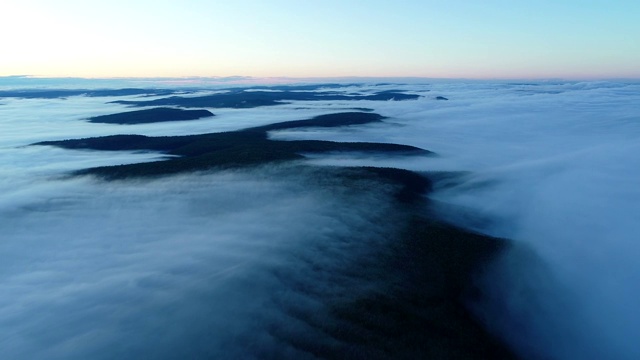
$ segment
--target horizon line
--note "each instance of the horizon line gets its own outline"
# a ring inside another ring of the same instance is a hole
[[[158,81],[181,81],[198,80],[203,81],[210,80],[228,82],[239,82],[246,81],[251,82],[274,81],[337,81],[360,80],[410,80],[414,81],[418,80],[439,81],[539,81],[543,82],[550,81],[631,81],[633,82],[640,81],[640,77],[529,77],[440,77],[418,76],[304,76],[248,76],[242,75],[220,76],[201,76],[197,75],[185,76],[98,76],[94,77],[76,76],[57,76],[22,74],[13,74],[11,75],[0,75],[0,81],[4,79],[22,79],[26,80],[30,79],[53,80],[92,80],[97,81],[101,80]]]

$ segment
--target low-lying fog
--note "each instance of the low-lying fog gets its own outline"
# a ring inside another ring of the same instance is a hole
[[[379,246],[387,224],[377,222],[388,202],[383,190],[365,198],[353,198],[306,184],[305,178],[323,176],[315,173],[288,178],[276,169],[265,168],[247,172],[228,172],[119,183],[106,183],[87,178],[51,181],[35,185],[21,196],[31,200],[1,211],[0,226],[3,230],[0,293],[0,348],[8,359],[200,358],[204,356],[242,358],[271,354],[294,358],[310,356],[268,333],[270,325],[287,326],[295,334],[297,327],[305,327],[286,312],[292,307],[308,312],[326,311],[321,298],[336,293],[358,295],[358,277],[339,275]],[[306,284],[302,290],[291,287],[290,283]],[[309,332],[300,330],[300,337]]]
[[[211,355],[228,354],[228,345],[254,335],[254,354],[280,345],[259,331],[274,317],[283,316],[273,302],[296,302],[314,310],[314,299],[288,292],[266,270],[291,268],[290,276],[328,291],[340,291],[307,267],[298,267],[300,253],[337,268],[366,252],[367,245],[344,242],[370,227],[372,236],[356,236],[380,242],[376,208],[343,195],[328,194],[321,188],[304,186],[304,173],[295,178],[280,178],[277,171],[265,169],[172,177],[160,180],[110,183],[88,178],[63,178],[67,171],[88,167],[153,160],[162,155],[153,153],[79,151],[24,146],[38,141],[118,134],[177,135],[230,130],[282,121],[302,119],[356,107],[369,108],[386,117],[385,123],[334,129],[313,129],[271,132],[271,138],[391,142],[422,147],[439,153],[439,158],[405,158],[357,155],[312,156],[308,161],[313,164],[394,166],[419,171],[469,171],[457,186],[442,188],[431,196],[441,205],[441,216],[460,225],[526,245],[540,258],[555,279],[552,285],[538,283],[515,253],[499,262],[485,278],[493,302],[477,312],[492,320],[500,310],[504,319],[487,325],[527,356],[564,359],[591,358],[634,359],[640,357],[640,346],[636,339],[640,318],[635,303],[640,294],[640,265],[636,264],[640,223],[640,85],[617,83],[550,83],[528,84],[440,82],[427,85],[383,85],[375,90],[400,89],[425,96],[415,101],[377,101],[304,102],[250,109],[209,109],[217,116],[194,121],[136,125],[93,124],[82,120],[88,117],[132,110],[122,105],[106,103],[117,98],[71,97],[64,99],[3,99],[0,108],[0,227],[0,350],[10,359],[68,359],[109,358],[142,354],[191,357],[189,350],[169,352],[188,338],[194,349],[206,349]],[[383,208],[386,198],[373,194],[369,201]],[[213,333],[219,334],[219,342],[203,345]],[[371,91],[373,86],[356,86],[349,91]],[[159,340],[153,329],[167,329]],[[566,314],[566,299],[570,299],[571,315]]]

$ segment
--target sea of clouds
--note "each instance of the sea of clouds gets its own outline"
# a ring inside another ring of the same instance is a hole
[[[640,207],[640,85],[608,82],[508,84],[479,82],[470,84],[460,82],[408,87],[425,96],[416,102],[389,102],[370,106],[387,117],[393,125],[323,131],[321,135],[312,131],[288,131],[272,135],[280,139],[320,138],[331,140],[347,140],[356,136],[364,141],[387,141],[420,146],[439,153],[440,158],[394,159],[375,157],[336,155],[332,157],[318,157],[312,162],[322,164],[399,166],[418,171],[470,171],[459,186],[443,188],[431,197],[443,203],[442,215],[454,222],[487,234],[508,238],[531,249],[540,259],[534,262],[550,271],[542,278],[521,251],[515,251],[497,265],[484,286],[494,293],[495,304],[479,311],[493,311],[486,323],[523,353],[535,358],[608,358],[631,359],[640,357],[640,347],[635,338],[636,329],[640,328],[640,315],[633,304],[640,294],[640,267],[637,263]],[[449,101],[435,101],[435,96],[446,96]]]
[[[268,327],[289,328],[303,336],[309,336],[309,325],[300,323],[286,312],[294,306],[308,313],[327,311],[321,300],[335,293],[358,295],[359,278],[338,275],[383,243],[384,226],[375,226],[389,200],[384,197],[351,198],[304,185],[304,177],[322,174],[299,175],[292,179],[273,169],[263,169],[258,172],[230,172],[176,177],[159,180],[107,184],[88,178],[49,181],[44,189],[34,188],[31,201],[2,212],[0,224],[3,230],[0,296],[0,347],[7,358],[18,359],[201,358],[206,356],[244,358],[278,355],[287,358],[313,358],[286,341],[272,336]],[[292,283],[308,284],[302,290],[291,287]]]
[[[271,138],[396,142],[435,151],[440,156],[407,158],[335,154],[309,157],[312,164],[393,166],[419,171],[466,171],[454,186],[441,187],[431,197],[442,218],[486,234],[513,239],[516,249],[491,266],[481,281],[488,299],[473,308],[491,330],[512,344],[523,356],[534,358],[639,358],[640,348],[635,338],[640,321],[635,302],[640,294],[640,267],[637,263],[640,207],[640,84],[601,82],[575,82],[507,83],[450,81],[427,84],[354,85],[343,90],[364,93],[397,88],[424,96],[416,101],[303,102],[253,109],[210,109],[217,117],[186,122],[131,125],[94,124],[84,121],[87,117],[130,110],[122,105],[107,103],[117,98],[71,97],[64,99],[0,99],[0,217],[0,350],[11,359],[63,359],[108,358],[145,354],[180,357],[228,354],[240,343],[255,344],[243,356],[280,349],[282,356],[301,356],[259,330],[283,314],[275,304],[303,304],[307,312],[322,308],[316,298],[295,293],[271,274],[286,268],[291,279],[313,283],[323,293],[353,287],[355,283],[333,285],[299,258],[311,258],[336,271],[384,241],[385,226],[378,225],[388,199],[382,190],[359,202],[348,194],[329,194],[321,187],[301,186],[319,174],[284,176],[277,169],[186,175],[151,181],[105,183],[91,178],[64,178],[68,171],[95,166],[157,160],[159,153],[78,151],[24,146],[38,141],[118,134],[177,135],[231,130],[281,121],[302,119],[355,107],[367,107],[387,117],[384,123],[333,129],[312,129],[271,132]],[[188,340],[191,348],[180,347]]]

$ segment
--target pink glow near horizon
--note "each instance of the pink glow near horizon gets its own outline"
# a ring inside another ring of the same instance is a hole
[[[141,77],[248,76],[275,80],[280,78],[393,77],[463,78],[479,79],[536,78],[596,79],[615,78],[640,78],[640,44],[629,34],[640,33],[640,23],[634,15],[640,13],[640,2],[539,2],[505,6],[501,1],[489,0],[481,5],[467,2],[406,1],[400,5],[378,0],[367,1],[367,6],[338,0],[308,1],[276,0],[272,1],[244,0],[236,3],[194,2],[187,6],[143,0],[134,3],[118,0],[107,3],[94,0],[70,0],[63,3],[50,0],[5,0],[0,18],[0,32],[6,34],[0,59],[0,76],[27,74],[49,77],[86,77],[90,78]]]

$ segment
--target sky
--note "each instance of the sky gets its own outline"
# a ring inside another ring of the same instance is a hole
[[[347,77],[524,78],[602,79],[619,78],[640,78],[640,44],[636,35],[640,33],[640,2],[636,0],[545,0],[535,1],[505,0],[466,1],[400,0],[236,0],[232,1],[188,0],[179,1],[157,0],[3,0],[0,15],[0,32],[3,36],[0,60],[0,76],[23,75],[54,77],[187,77],[191,76],[318,77]]]

